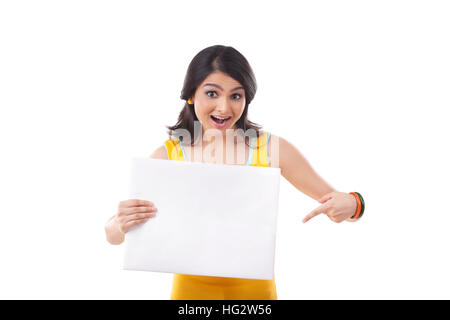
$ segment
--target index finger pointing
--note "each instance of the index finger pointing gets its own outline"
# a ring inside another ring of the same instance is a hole
[[[321,205],[315,209],[306,216],[305,217],[302,222],[305,223],[308,221],[312,218],[322,213],[326,213],[326,205]]]

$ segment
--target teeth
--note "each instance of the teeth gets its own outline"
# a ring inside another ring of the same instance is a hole
[[[222,118],[217,116],[212,116],[215,118],[222,120],[228,119],[229,117]]]

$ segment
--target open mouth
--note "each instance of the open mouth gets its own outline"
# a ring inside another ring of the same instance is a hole
[[[219,124],[223,124],[230,119],[231,119],[231,116],[227,117],[228,118],[223,118],[215,116],[212,116],[211,114],[211,118],[215,123]]]

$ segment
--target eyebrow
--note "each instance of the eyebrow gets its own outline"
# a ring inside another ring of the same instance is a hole
[[[203,86],[205,87],[206,86],[212,86],[217,88],[223,91],[224,89],[220,86],[216,84],[211,83],[207,83]],[[241,86],[239,86],[234,88],[230,91],[234,91],[240,89],[245,89]]]

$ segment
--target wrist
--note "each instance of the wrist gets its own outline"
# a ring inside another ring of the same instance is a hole
[[[348,193],[353,195],[356,202],[356,210],[354,214],[349,218],[349,221],[355,221],[361,218],[364,212],[365,207],[364,200],[360,193],[356,192],[350,192]]]

